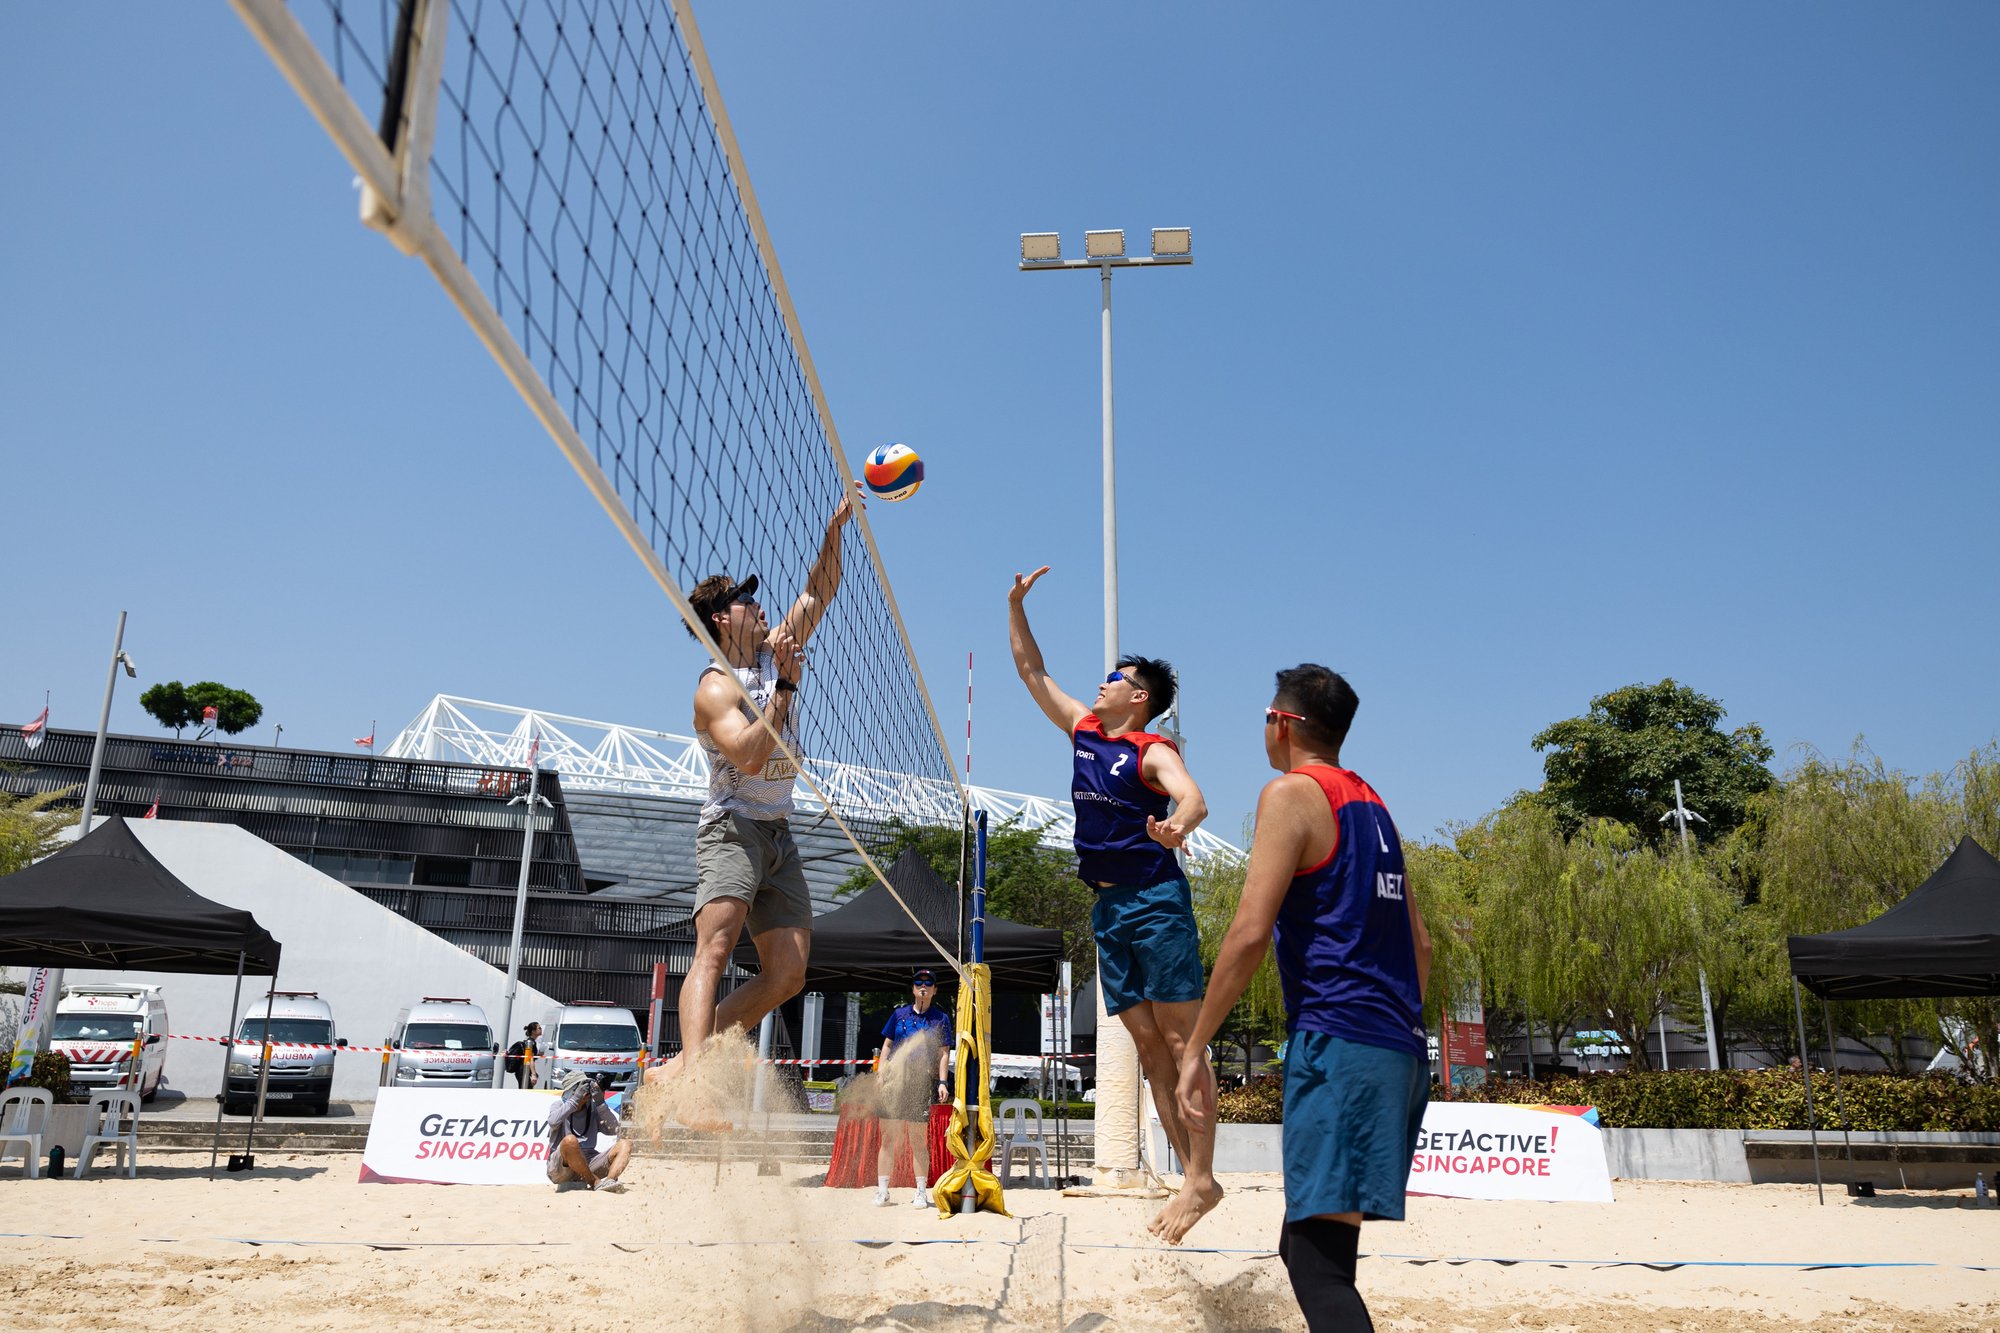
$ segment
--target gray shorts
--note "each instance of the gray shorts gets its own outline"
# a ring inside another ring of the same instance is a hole
[[[547,1165],[547,1177],[552,1184],[560,1185],[583,1180],[581,1176],[571,1170],[558,1151],[552,1145]],[[608,1149],[590,1158],[591,1173],[602,1178],[610,1166],[610,1150]]]
[[[696,860],[698,875],[695,912],[721,897],[748,903],[747,929],[752,938],[779,927],[811,928],[811,900],[798,853],[786,820],[758,820],[730,812],[702,824],[696,836]]]

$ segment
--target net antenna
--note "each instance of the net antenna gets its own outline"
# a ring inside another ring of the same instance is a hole
[[[774,605],[804,588],[834,506],[854,482],[687,0],[492,0],[476,5],[414,0],[232,0],[233,6],[359,176],[362,220],[424,263],[758,721],[769,726],[684,591],[709,574],[759,572]],[[908,819],[949,826],[969,807],[864,512],[858,510],[840,545],[861,545],[811,639],[808,686],[816,696],[799,710],[797,740],[778,735],[778,746],[884,886],[948,964],[961,964],[892,884],[871,850],[885,826],[843,809],[803,761],[808,754],[869,770],[906,789]]]

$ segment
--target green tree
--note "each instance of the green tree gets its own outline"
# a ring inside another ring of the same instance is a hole
[[[1218,1072],[1242,1073],[1247,1081],[1257,1072],[1251,1067],[1251,1052],[1257,1044],[1275,1045],[1283,1039],[1287,1019],[1274,955],[1268,951],[1218,1034],[1240,1051],[1241,1067],[1221,1068],[1225,1058],[1218,1053]],[[1220,855],[1189,862],[1188,872],[1204,970],[1212,970],[1222,942],[1240,904],[1248,866],[1247,856]],[[1252,834],[1247,821],[1244,836],[1247,845]]]
[[[0,876],[12,874],[57,851],[63,844],[61,832],[78,824],[80,810],[51,810],[52,804],[76,795],[74,786],[23,797],[0,791]],[[10,765],[5,768],[10,772],[20,771]]]
[[[142,707],[164,727],[173,729],[178,737],[185,727],[202,723],[205,708],[214,707],[217,711],[215,729],[224,734],[235,735],[255,725],[262,716],[262,706],[252,694],[211,681],[204,681],[185,687],[177,680],[151,686],[141,694],[139,701]]]
[[[1774,784],[1767,764],[1774,752],[1754,723],[1725,733],[1719,725],[1725,713],[1721,703],[1667,678],[1656,685],[1630,685],[1592,699],[1588,713],[1555,723],[1532,738],[1534,749],[1544,753],[1545,782],[1536,798],[1553,813],[1564,836],[1573,835],[1590,819],[1610,819],[1629,826],[1644,842],[1657,844],[1674,833],[1661,819],[1672,807],[1674,781],[1680,780],[1688,807],[1704,817],[1706,838],[1722,838],[1745,821],[1751,799]]]
[[[1814,753],[1759,805],[1757,823],[1761,838],[1760,889],[1779,935],[1824,933],[1862,924],[1899,902],[1924,882],[1965,835],[1988,844],[2000,831],[2000,747],[1987,746],[1947,772],[1915,780],[1859,745],[1841,762]],[[1838,1003],[1829,1010],[1836,1031],[1875,1053],[1898,1073],[1911,1069],[1902,1038],[1915,1033],[1960,1048],[1959,1037],[1937,1020],[1952,1017],[1968,1024],[1986,1051],[2000,1049],[2000,1004],[1985,998],[1943,1001],[1924,999]],[[2000,1074],[1990,1062],[1967,1061],[1967,1069],[1989,1078]]]
[[[1694,969],[1698,934],[1700,875],[1692,859],[1673,853],[1661,854],[1643,845],[1629,827],[1611,820],[1595,820],[1569,839],[1561,883],[1553,908],[1586,1015],[1606,1014],[1605,1023],[1627,1045],[1634,1068],[1653,1068],[1647,1040],[1660,1014],[1696,992]]]
[[[1574,1031],[1586,1010],[1559,909],[1568,851],[1551,812],[1531,800],[1518,799],[1477,823],[1455,829],[1451,851],[1460,866],[1456,872],[1473,926],[1474,948],[1489,999],[1496,1010],[1496,1024],[1511,1018],[1532,1038],[1546,1033],[1552,1052]]]
[[[1095,950],[1090,921],[1093,892],[1076,877],[1073,853],[1043,845],[1039,828],[1025,826],[1016,815],[988,831],[987,904],[990,914],[1027,925],[1059,930],[1063,934],[1065,954],[1078,984],[1095,974]],[[956,826],[916,824],[897,820],[872,855],[885,868],[910,847],[918,850],[947,884],[970,883],[969,869],[960,881],[962,835]],[[835,893],[842,897],[876,884],[875,876],[864,867],[850,874]],[[971,857],[968,843],[963,855]]]

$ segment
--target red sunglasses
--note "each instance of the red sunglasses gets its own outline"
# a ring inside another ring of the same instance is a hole
[[[1307,719],[1302,715],[1268,706],[1264,711],[1264,721],[1267,726],[1276,722],[1280,717],[1303,721]]]

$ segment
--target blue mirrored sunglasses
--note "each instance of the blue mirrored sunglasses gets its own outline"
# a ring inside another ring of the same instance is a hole
[[[1114,670],[1105,677],[1105,684],[1118,683],[1127,679],[1125,673],[1121,670]]]

